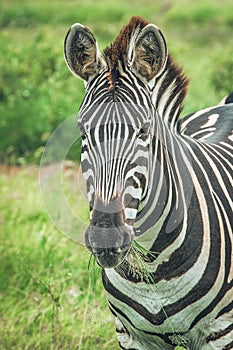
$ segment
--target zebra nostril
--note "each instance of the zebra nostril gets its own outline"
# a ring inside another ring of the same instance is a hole
[[[106,228],[90,225],[87,230],[85,236],[85,241],[86,245],[90,250],[107,249],[119,249],[118,252],[120,252],[123,246],[127,246],[131,244],[133,237],[133,235],[126,225],[122,225],[121,227],[114,227]]]

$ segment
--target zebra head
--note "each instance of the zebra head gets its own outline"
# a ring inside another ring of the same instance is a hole
[[[148,23],[138,18],[133,18],[129,24],[123,28],[112,46],[104,50],[104,55],[100,54],[95,38],[87,28],[80,24],[74,24],[70,29],[65,40],[65,58],[70,71],[85,81],[86,95],[79,112],[78,125],[82,135],[82,151],[81,162],[83,175],[86,181],[88,198],[90,206],[90,224],[85,235],[86,245],[101,266],[106,268],[118,266],[122,263],[131,247],[135,235],[133,227],[138,213],[147,195],[150,178],[150,159],[149,155],[151,151],[154,107],[150,95],[150,82],[158,77],[163,70],[167,60],[167,51],[164,37],[156,26]]]

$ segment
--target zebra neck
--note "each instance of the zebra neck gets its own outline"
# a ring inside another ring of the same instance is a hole
[[[168,243],[168,237],[172,243],[184,228],[187,213],[186,196],[188,186],[190,178],[185,165],[180,146],[180,142],[175,134],[164,123],[163,119],[158,116],[155,125],[154,134],[151,151],[152,157],[148,194],[143,207],[140,212],[135,223],[135,233],[139,236],[138,240],[145,248],[149,250],[153,247],[153,251],[160,253]]]
[[[177,66],[173,59],[171,55],[169,55],[165,68],[161,75],[155,80],[151,81],[150,85],[152,96],[152,101],[158,113],[163,119],[165,123],[169,124],[169,128],[173,128],[182,110],[183,106],[183,102],[187,92],[188,80],[185,76],[181,68]]]

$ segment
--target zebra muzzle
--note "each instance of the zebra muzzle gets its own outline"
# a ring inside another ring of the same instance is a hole
[[[131,246],[133,240],[133,236],[132,232],[127,225],[123,225],[119,227],[101,227],[97,226],[89,225],[85,235],[85,242],[87,247],[91,252],[95,258],[99,265],[105,268],[113,268],[118,266],[122,263],[126,256]]]

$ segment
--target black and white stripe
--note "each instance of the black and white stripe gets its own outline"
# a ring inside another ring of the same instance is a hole
[[[232,124],[233,120],[233,104],[211,107],[188,116],[181,120],[178,119],[186,92],[187,81],[182,72],[167,53],[165,40],[158,28],[135,16],[123,29],[112,46],[106,49],[104,58],[100,55],[93,36],[89,31],[83,33],[83,26],[77,24],[67,35],[65,46],[65,55],[73,59],[75,52],[74,45],[80,36],[89,53],[87,63],[82,55],[80,62],[84,62],[81,73],[67,60],[71,70],[81,77],[85,76],[87,68],[89,74],[86,80],[86,96],[79,112],[79,126],[83,134],[82,151],[82,169],[86,182],[91,211],[91,223],[88,233],[88,247],[101,265],[108,268],[103,269],[103,283],[106,291],[110,309],[116,318],[117,334],[121,349],[142,350],[171,350],[177,343],[193,350],[224,350],[233,349],[233,236],[232,232],[233,224],[233,166],[232,162],[233,144]],[[113,222],[118,238],[120,234],[128,239],[128,244],[120,246],[115,238],[114,248],[107,245],[99,253],[96,248],[97,240],[92,244],[93,230],[108,240]],[[140,263],[133,247],[133,239],[148,252],[147,256],[138,253],[144,261]],[[117,213],[112,216],[111,205],[117,199]],[[98,203],[105,208],[105,213],[98,209]],[[115,263],[109,262],[112,255]],[[145,274],[144,265],[149,272]]]

